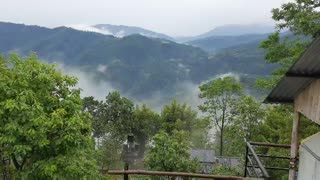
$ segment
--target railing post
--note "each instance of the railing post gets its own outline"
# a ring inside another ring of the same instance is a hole
[[[247,177],[247,171],[248,157],[248,147],[246,143],[246,148],[245,159],[245,166],[244,177]],[[244,141],[246,142],[246,140]]]
[[[300,122],[301,114],[296,110],[295,109],[294,116],[293,125],[292,129],[291,146],[291,150],[290,155],[291,153],[291,158],[289,174],[289,180],[296,180],[297,161],[298,151],[299,142],[298,135],[299,126]]]
[[[129,176],[127,172],[129,168],[129,163],[126,162],[125,165],[124,171],[125,169],[124,174],[124,180],[129,180],[128,176]]]

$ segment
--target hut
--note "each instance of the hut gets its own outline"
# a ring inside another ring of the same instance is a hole
[[[294,104],[294,116],[291,141],[291,147],[290,154],[291,158],[290,165],[289,178],[290,180],[301,179],[307,179],[320,180],[320,133],[314,135],[299,143],[298,136],[299,136],[298,131],[300,127],[299,124],[302,114],[303,115],[320,126],[320,38],[316,38],[293,66],[288,71],[285,75],[271,92],[265,100],[265,103],[289,103]]]

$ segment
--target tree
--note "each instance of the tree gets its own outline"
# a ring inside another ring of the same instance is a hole
[[[261,79],[257,81],[258,86],[269,90],[274,87],[288,69],[300,56],[310,42],[310,39],[314,38],[319,35],[320,29],[320,11],[316,8],[320,7],[320,2],[315,0],[295,0],[294,2],[290,2],[282,4],[281,8],[276,8],[272,10],[272,17],[276,22],[277,31],[269,36],[266,40],[262,41],[260,47],[267,50],[265,57],[268,63],[276,63],[282,66],[273,73],[272,72],[273,78],[269,79]],[[279,32],[284,29],[289,29],[294,35],[290,34],[286,36],[280,36]]]
[[[282,39],[279,32],[270,35],[267,40],[261,41],[260,47],[267,50],[265,57],[267,63],[280,65],[276,70],[272,72],[272,78],[260,79],[257,80],[257,86],[262,89],[269,90],[273,88],[276,85],[291,66],[300,56],[310,42],[308,39],[301,39],[297,37],[291,38],[288,36]]]
[[[82,107],[79,89],[73,87],[78,83],[75,77],[64,75],[59,71],[56,70],[54,66],[39,62],[37,57],[34,55],[21,59],[18,55],[13,54],[7,59],[0,57],[0,152],[3,157],[9,158],[12,162],[17,176],[29,179],[80,179],[84,178],[95,177],[98,173],[95,162],[90,156],[93,148],[93,142],[91,136],[91,122],[87,114],[81,112]]]
[[[320,2],[315,0],[294,0],[296,1],[286,3],[281,6],[281,8],[276,8],[272,10],[272,18],[277,22],[277,32],[271,35],[265,40],[261,42],[261,47],[267,51],[265,56],[268,63],[275,63],[280,65],[279,69],[272,73],[272,78],[259,80],[257,81],[257,85],[267,90],[269,90],[275,86],[283,76],[290,66],[297,61],[301,54],[306,50],[307,46],[315,37],[319,36],[320,28],[320,14],[319,10]],[[293,106],[281,105],[279,106],[273,106],[267,108],[265,117],[261,132],[261,134],[266,142],[270,142],[284,144],[290,144],[293,115]],[[302,117],[300,124],[301,128],[299,133],[300,137],[299,138],[300,140],[320,130],[318,126]],[[271,149],[263,153],[267,154],[280,155],[286,155],[287,152],[277,151]],[[278,32],[285,29],[289,29],[293,33],[288,36],[282,35]],[[277,162],[272,162],[270,166],[282,166]]]
[[[232,122],[225,130],[225,141],[226,143],[224,151],[226,155],[231,156],[242,156],[245,151],[245,147],[244,138],[245,138],[249,141],[260,141],[264,139],[261,136],[261,129],[263,122],[265,114],[265,109],[261,108],[261,103],[256,101],[253,97],[249,96],[243,96],[236,104],[235,109],[235,113],[234,118]]]
[[[84,110],[90,113],[93,120],[93,134],[96,139],[97,145],[97,154],[99,154],[97,157],[99,166],[102,168],[119,167],[121,164],[121,160],[122,146],[125,140],[127,135],[132,132],[133,124],[134,124],[133,119],[134,104],[128,99],[124,97],[121,97],[120,93],[115,91],[116,92],[110,92],[106,97],[104,101],[100,101],[96,100],[92,97],[88,97],[84,98]]]
[[[125,97],[121,97],[120,93],[116,91],[108,94],[104,103],[105,111],[105,118],[109,124],[109,133],[113,134],[114,137],[119,139],[120,140],[125,140],[127,134],[132,133],[132,131],[134,127],[134,121],[133,117],[134,109],[134,105],[132,101]]]
[[[143,157],[145,150],[145,146],[147,142],[152,136],[154,134],[158,131],[159,123],[159,116],[150,109],[144,104],[141,107],[139,106],[134,107],[134,104],[129,99],[120,96],[120,93],[116,92],[111,92],[106,98],[105,106],[107,114],[106,112],[107,117],[105,117],[109,122],[110,132],[113,138],[115,137],[122,141],[126,139],[127,135],[132,133],[138,141],[139,145],[140,143],[139,157]]]
[[[98,138],[98,143],[100,138],[107,132],[107,123],[108,123],[103,110],[104,103],[101,101],[95,100],[94,97],[90,96],[91,97],[87,97],[83,98],[83,112],[88,112],[92,117],[92,123],[93,133],[93,137]]]
[[[296,34],[315,37],[315,36],[319,35],[320,25],[319,21],[320,19],[320,14],[317,8],[320,7],[320,2],[316,0],[295,0],[294,2],[290,2],[282,4],[281,8],[276,8],[272,10],[272,17],[277,23],[278,29],[282,29],[289,28],[290,31]]]
[[[234,78],[230,77],[223,78],[219,78],[207,83],[200,86],[201,93],[199,95],[200,98],[204,99],[204,103],[198,107],[202,112],[207,113],[208,118],[212,120],[219,133],[220,145],[220,151],[219,155],[222,156],[223,154],[223,147],[224,142],[223,140],[225,127],[226,128],[232,120],[233,115],[234,107],[236,101],[242,93],[242,88],[241,84],[237,82]]]
[[[152,143],[146,159],[146,163],[149,169],[153,170],[162,171],[168,171],[189,172],[196,172],[200,166],[196,160],[191,160],[189,152],[190,152],[190,148],[189,141],[187,140],[185,132],[181,131],[175,131],[171,136],[165,132],[161,132],[155,135],[152,139]]]
[[[293,107],[288,105],[279,105],[277,106],[270,106],[266,107],[265,111],[265,115],[263,118],[263,124],[259,127],[260,131],[259,136],[262,142],[269,142],[279,144],[291,144],[291,136],[293,116]],[[320,126],[315,124],[309,120],[303,117],[300,122],[300,126],[304,128],[299,128],[299,141],[300,141],[320,131]],[[255,149],[257,153],[275,156],[288,156],[289,152],[287,149],[271,148],[263,148],[259,149]],[[271,159],[265,159],[264,164],[270,167],[288,167],[288,161],[279,160]],[[286,177],[287,172],[275,171],[270,172],[273,177],[282,177],[282,176]]]
[[[133,114],[134,123],[134,127],[132,131],[140,146],[138,156],[139,158],[143,158],[144,156],[145,151],[147,142],[151,139],[152,136],[156,134],[159,130],[161,126],[160,120],[160,116],[156,113],[154,112],[144,104],[142,106],[136,105],[136,107]]]
[[[144,104],[140,106],[138,105],[134,106],[133,102],[127,98],[121,96],[119,92],[111,92],[106,97],[105,101],[98,101],[91,97],[84,98],[84,110],[90,113],[93,118],[93,122],[94,136],[97,138],[102,138],[101,148],[98,142],[99,151],[104,154],[100,156],[99,163],[102,167],[112,167],[119,166],[119,162],[121,158],[122,146],[125,141],[128,134],[133,134],[139,145],[138,158],[143,158],[146,148],[147,143],[153,135],[157,133],[160,128],[160,116],[154,112]]]
[[[241,137],[245,138],[250,141],[251,139],[252,141],[259,135],[259,131],[258,127],[263,123],[264,112],[264,109],[261,108],[261,103],[256,101],[253,96],[244,96],[236,103],[235,114],[236,114],[235,119],[233,123],[234,126],[240,131]]]
[[[210,129],[212,128],[210,121],[208,118],[201,118],[194,124],[191,135],[191,140],[190,138],[191,143],[191,147],[194,149],[211,149],[213,146],[212,138],[210,133]]]
[[[162,111],[161,110],[162,127],[168,134],[172,135],[175,130],[179,130],[177,131],[183,130],[189,133],[189,135],[191,134],[194,124],[198,121],[197,116],[197,112],[193,110],[192,110],[190,106],[188,108],[187,104],[180,104],[175,100],[169,105],[165,105]]]

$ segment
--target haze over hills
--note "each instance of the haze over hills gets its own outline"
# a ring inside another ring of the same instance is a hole
[[[255,24],[243,25],[229,25],[219,26],[205,33],[196,36],[182,37],[172,37],[168,35],[150,30],[139,27],[131,26],[119,25],[103,24],[91,25],[93,26],[78,24],[80,25],[75,25],[67,26],[74,29],[79,30],[86,31],[95,32],[107,35],[111,35],[117,37],[123,37],[136,34],[142,35],[147,37],[165,39],[178,42],[189,42],[199,40],[203,40],[207,38],[210,38],[226,36],[236,36],[249,35],[246,37],[257,36],[262,34],[266,34],[270,33],[274,31],[274,27],[266,25]]]
[[[32,51],[36,52],[41,59],[50,62],[57,62],[62,63],[66,71],[78,72],[82,73],[82,78],[93,77],[88,82],[103,83],[109,83],[108,88],[118,90],[128,96],[139,101],[143,101],[147,99],[158,99],[162,103],[166,103],[174,97],[190,99],[190,93],[194,93],[193,96],[197,98],[198,86],[200,83],[211,79],[221,74],[230,73],[240,75],[240,80],[245,81],[247,85],[252,86],[254,79],[259,76],[264,76],[270,73],[276,67],[265,64],[264,56],[264,52],[258,49],[259,40],[267,35],[250,35],[234,37],[212,37],[207,39],[213,40],[213,44],[219,45],[214,55],[210,55],[204,50],[210,50],[212,46],[208,47],[199,45],[200,48],[184,44],[180,44],[166,39],[152,38],[136,34],[127,36],[121,38],[94,32],[81,31],[65,27],[60,27],[52,29],[36,26],[27,26],[22,24],[4,23],[0,23],[0,53],[5,55],[11,51],[15,51],[21,54],[26,55]],[[108,90],[103,86],[103,93],[106,94]],[[95,88],[91,88],[96,93]]]
[[[222,49],[239,45],[243,44],[247,44],[253,42],[262,41],[260,40],[266,39],[269,34],[245,34],[247,35],[231,36],[212,36],[204,38],[202,38],[191,41],[186,42],[186,44],[189,44],[194,46],[199,47],[206,51],[210,53],[213,53],[220,49]]]
[[[188,45],[180,44],[167,40],[151,38],[139,35],[133,35],[120,38],[114,37],[92,32],[79,31],[70,28],[62,27],[51,29],[35,26],[26,26],[22,24],[0,23],[0,51],[4,54],[10,51],[16,51],[21,54],[25,55],[32,51],[36,52],[40,58],[50,62],[61,62],[68,66],[84,67],[89,71],[93,72],[101,79],[111,82],[114,87],[132,95],[136,97],[146,96],[156,91],[165,89],[179,81],[198,81],[213,73],[210,72],[208,56],[203,50]],[[105,67],[103,72],[97,71],[100,66]]]
[[[223,36],[235,36],[261,34],[265,34],[269,33],[274,32],[275,28],[272,26],[265,25],[259,24],[251,24],[247,25],[237,24],[233,24],[229,25],[219,26],[205,33],[196,36],[186,37],[177,37],[176,40],[180,42],[184,42],[191,41],[199,39],[203,39],[208,37]]]

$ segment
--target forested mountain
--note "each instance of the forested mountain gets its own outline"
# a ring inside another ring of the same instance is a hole
[[[199,47],[206,51],[210,53],[217,51],[217,50],[235,46],[243,44],[247,44],[253,42],[257,42],[267,38],[269,34],[246,34],[248,35],[230,36],[212,36],[195,40],[186,42],[186,44],[189,44],[194,46]]]
[[[195,36],[175,38],[180,42],[185,42],[192,41],[200,39],[209,38],[207,37],[226,36],[233,36],[252,35],[267,34],[272,32],[274,31],[274,27],[273,26],[258,24],[240,25],[242,24],[231,24],[229,25],[219,26],[205,33]]]
[[[259,41],[255,41],[250,43],[244,44],[222,49],[209,58],[214,61],[214,71],[218,73],[231,72],[235,72],[247,74],[258,75],[268,75],[277,65],[266,65],[264,55],[264,50],[258,48],[259,44]]]
[[[216,75],[230,72],[247,74],[246,76],[254,77],[269,74],[273,67],[265,64],[263,56],[264,52],[258,49],[258,41],[254,41],[267,35],[258,35],[230,38],[230,40],[225,40],[225,46],[231,46],[234,41],[234,46],[229,48],[221,49],[213,55],[209,55],[202,49],[188,45],[180,44],[167,40],[147,37],[140,35],[132,35],[121,38],[92,32],[79,31],[74,29],[64,27],[60,27],[52,29],[36,26],[27,26],[22,24],[0,23],[0,53],[5,54],[11,51],[16,51],[24,55],[28,54],[32,51],[37,53],[40,59],[51,62],[61,62],[66,65],[84,69],[94,73],[98,80],[108,81],[117,89],[136,98],[142,98],[151,97],[156,91],[174,97],[177,90],[177,84],[185,82],[190,82],[196,85],[204,81],[211,79]],[[246,39],[251,39],[253,42],[245,44]],[[102,69],[98,70],[102,65]]]

